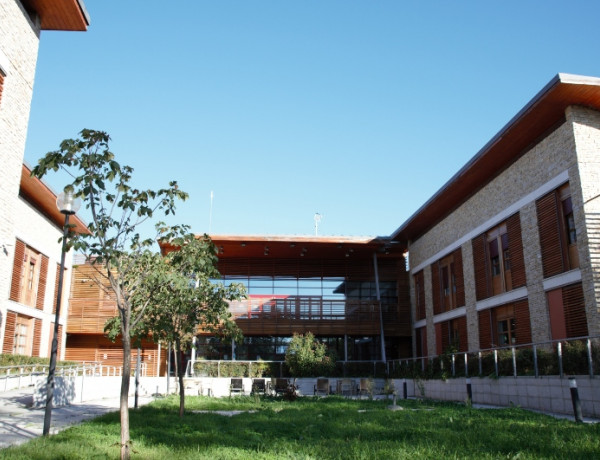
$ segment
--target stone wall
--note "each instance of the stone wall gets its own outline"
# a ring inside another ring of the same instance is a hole
[[[576,203],[574,198],[574,215],[578,231],[578,246],[585,301],[587,309],[588,326],[590,335],[600,335],[600,166],[600,112],[578,107],[569,109],[567,113],[568,119],[572,124],[575,138],[578,167],[574,173],[573,181],[579,184],[579,191]],[[575,212],[582,209],[583,213]]]
[[[0,2],[0,70],[5,75],[0,108],[0,156],[2,163],[0,170],[0,324],[4,324],[10,285],[14,247],[14,219],[24,153],[39,43],[39,26],[33,24],[18,1],[10,0]],[[4,327],[0,327],[0,343],[2,343]]]
[[[462,248],[469,350],[474,351],[479,348],[478,331],[471,239],[498,224],[514,213],[519,212],[521,226],[527,283],[524,293],[528,299],[531,318],[533,343],[551,340],[540,254],[540,245],[535,200],[569,180],[571,189],[580,256],[581,278],[585,294],[590,335],[600,335],[600,198],[600,133],[600,112],[576,106],[567,109],[565,122],[543,139],[497,177],[491,181],[428,232],[410,244],[411,275],[423,268],[426,280],[426,302],[429,354],[435,354],[436,348],[432,314],[432,303],[429,267],[431,263],[448,254],[458,247]],[[488,303],[500,302],[502,295]]]

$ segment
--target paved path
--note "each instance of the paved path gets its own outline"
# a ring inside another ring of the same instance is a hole
[[[45,408],[32,408],[33,396],[33,387],[5,392],[0,392],[0,449],[6,447],[23,443],[42,435],[44,418]],[[51,434],[54,434],[72,425],[91,419],[108,412],[119,410],[119,398],[115,397],[91,401],[60,407],[53,408],[51,422]],[[143,405],[151,401],[152,397],[138,397],[138,405]],[[135,398],[130,398],[129,406],[133,407]]]

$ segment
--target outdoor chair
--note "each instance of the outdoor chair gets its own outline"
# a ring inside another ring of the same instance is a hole
[[[275,395],[279,395],[283,394],[287,391],[289,384],[289,380],[286,378],[275,378],[272,386]]]
[[[337,393],[344,396],[350,396],[354,395],[355,391],[355,384],[354,380],[347,378],[345,378],[337,381]]]
[[[231,378],[230,389],[230,396],[234,394],[238,394],[242,395],[244,394],[243,385],[243,379],[241,378]]]
[[[264,395],[266,391],[265,379],[259,378],[254,378],[252,381],[252,394],[260,394]]]
[[[357,392],[358,396],[369,395],[372,393],[374,383],[372,379],[366,378],[361,378],[358,385]]]
[[[314,387],[314,395],[319,395],[328,396],[331,392],[329,381],[329,379],[325,378],[318,378]]]

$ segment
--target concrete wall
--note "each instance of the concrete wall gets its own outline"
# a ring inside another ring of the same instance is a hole
[[[517,378],[505,377],[500,379],[480,378],[471,378],[473,403],[506,407],[512,406],[558,414],[573,415],[569,379],[562,379],[558,377],[521,377]],[[54,406],[59,406],[107,398],[118,398],[120,393],[121,377],[78,377],[56,377]],[[397,379],[391,380],[399,401],[403,396],[403,382],[407,382],[407,397],[412,398],[421,398],[437,400],[463,402],[467,401],[466,378],[444,380],[427,380]],[[600,418],[600,379],[591,379],[586,376],[578,376],[576,379],[584,417]],[[229,397],[230,378],[206,378],[185,379],[185,395],[192,396],[200,395],[218,397]],[[167,394],[167,379],[163,377],[141,377],[140,382],[139,395]],[[46,391],[46,377],[38,379],[34,394],[34,405],[39,408],[45,405]],[[316,378],[296,379],[299,396],[313,396]],[[375,379],[375,396],[382,397],[385,380]],[[243,378],[245,395],[251,394],[251,378]],[[178,391],[175,377],[170,379],[168,392],[173,393]],[[133,378],[130,387],[130,397],[136,393]],[[337,379],[330,379],[331,386],[335,391]]]
[[[484,378],[471,378],[473,403],[501,406],[517,406],[522,408],[542,411],[551,413],[573,415],[573,409],[568,379],[551,376],[538,378],[530,377],[522,377],[516,378],[508,377],[496,379]],[[467,398],[466,381],[465,377],[445,380],[408,380],[409,396],[439,400],[464,402]],[[587,376],[578,376],[576,380],[584,417],[600,418],[600,379],[591,379]]]

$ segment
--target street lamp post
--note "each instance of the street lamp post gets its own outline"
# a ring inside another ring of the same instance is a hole
[[[70,215],[75,214],[80,206],[80,200],[74,197],[73,192],[62,192],[57,197],[56,204],[60,212],[65,215],[65,220],[63,231],[60,269],[56,297],[56,307],[53,338],[52,343],[48,377],[47,384],[47,397],[45,411],[43,430],[43,436],[49,435],[52,409],[52,404],[54,389],[54,377],[57,359],[59,323],[62,293],[63,277],[65,261],[67,239],[69,231],[69,221]]]

